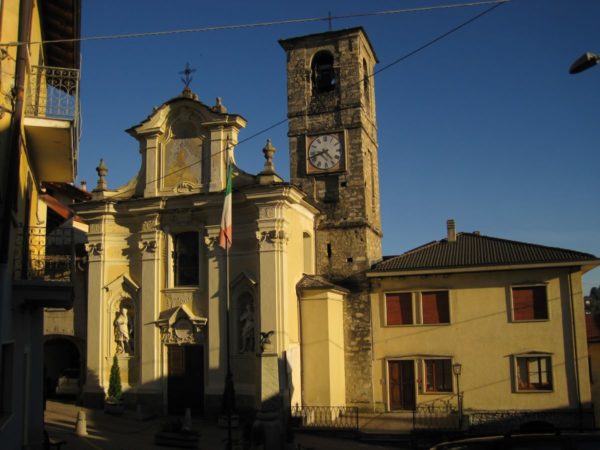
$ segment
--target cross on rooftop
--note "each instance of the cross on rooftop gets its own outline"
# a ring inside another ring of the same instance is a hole
[[[189,86],[192,80],[191,74],[197,70],[190,67],[188,62],[186,62],[186,66],[184,70],[178,73],[185,76],[183,77],[185,78],[181,78],[182,83],[183,82],[186,89],[190,87]]]

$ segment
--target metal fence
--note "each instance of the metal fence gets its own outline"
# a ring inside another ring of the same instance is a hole
[[[595,425],[594,414],[593,410],[587,409],[580,410],[563,410],[541,411],[508,410],[500,411],[469,411],[468,415],[469,419],[469,429],[473,432],[478,434],[501,433],[518,430],[524,426],[536,426],[541,427],[550,425],[556,429],[587,430],[593,429]]]
[[[14,268],[14,279],[18,281],[59,281],[66,282],[71,281],[74,270],[75,257],[74,234],[72,228],[57,228],[47,233],[46,227],[25,227],[17,233],[17,244],[15,249]]]
[[[336,406],[301,406],[297,405],[291,408],[291,415],[302,428],[327,430],[328,429],[358,431],[359,425],[358,407]]]
[[[431,402],[419,404],[413,411],[413,431],[432,430],[458,430],[461,426],[461,419],[459,411],[459,399],[456,395],[450,397],[436,400]]]

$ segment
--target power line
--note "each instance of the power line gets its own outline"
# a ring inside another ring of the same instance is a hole
[[[194,28],[149,32],[131,33],[73,38],[67,39],[47,40],[28,42],[20,42],[16,41],[4,43],[0,43],[0,46],[13,46],[39,44],[51,44],[75,42],[95,41],[164,36],[188,33],[198,33],[218,31],[246,29],[295,24],[314,22],[338,20],[409,13],[423,12],[437,10],[451,9],[480,6],[492,4],[504,4],[512,0],[488,0],[486,1],[440,5],[425,7],[399,9],[358,13],[333,16],[329,15],[309,18],[289,19],[241,24],[222,25]]]
[[[364,79],[373,77],[378,74],[393,67],[397,64],[422,51],[434,44],[456,32],[486,15],[506,3],[511,0],[504,1],[486,2],[487,3],[493,3],[493,6],[463,22],[417,48],[387,64],[380,69],[366,76],[355,84],[362,83]],[[236,145],[242,144],[258,136],[287,122],[289,120],[287,117],[270,125],[239,141]],[[146,183],[148,184],[155,183],[169,176],[173,175],[193,166],[200,164],[204,158],[202,158],[190,164],[168,173],[162,175]],[[233,149],[235,145],[231,144],[222,151],[214,153],[210,156],[215,156]],[[131,188],[120,192],[112,191],[118,196],[131,192],[135,192],[135,188]],[[353,108],[349,106],[342,108],[338,108],[334,111],[339,111],[344,109]],[[323,112],[308,114],[311,115],[322,114]]]

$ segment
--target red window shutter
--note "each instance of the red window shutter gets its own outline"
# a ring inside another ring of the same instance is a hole
[[[513,316],[514,320],[526,320],[547,319],[548,317],[546,290],[545,286],[531,286],[529,287],[513,287],[512,291],[513,297]]]
[[[436,291],[432,292],[422,292],[422,299],[423,324],[432,324],[449,323],[449,300],[448,291]]]
[[[400,293],[396,294],[386,294],[386,302],[387,324],[390,325],[405,325],[413,323],[412,316],[413,318],[412,309],[412,297],[411,293]]]

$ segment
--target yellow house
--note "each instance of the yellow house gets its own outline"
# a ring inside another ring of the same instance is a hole
[[[73,301],[73,278],[75,270],[73,230],[61,223],[48,223],[42,183],[48,181],[72,183],[75,177],[79,132],[79,47],[77,43],[45,44],[42,40],[78,38],[80,34],[80,1],[68,0],[59,4],[46,0],[7,0],[0,4],[0,208],[0,385],[0,440],[3,448],[16,449],[41,446],[43,439],[43,376],[42,357],[43,329],[42,320],[44,307],[69,308]]]
[[[489,420],[499,420],[498,415],[546,411],[548,421],[556,421],[563,425],[577,426],[580,420],[590,422],[591,401],[581,276],[599,264],[600,260],[589,254],[484,236],[479,233],[456,233],[454,221],[449,220],[447,239],[435,241],[395,257],[387,258],[370,269],[373,334],[373,352],[374,402],[378,411],[418,410],[423,405],[451,405],[470,417],[473,427]]]

